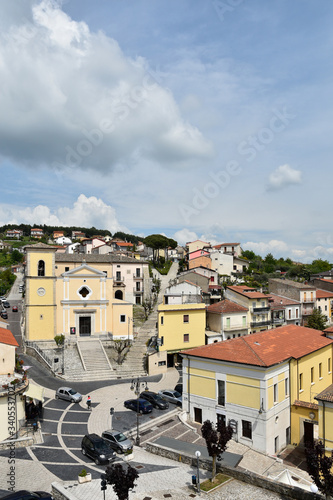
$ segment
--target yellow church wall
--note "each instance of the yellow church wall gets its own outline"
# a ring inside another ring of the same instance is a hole
[[[321,401],[319,404],[319,415],[318,419],[319,423],[319,439],[325,442],[325,448],[333,449],[333,404],[325,402],[325,408]],[[328,454],[330,455],[330,451]]]
[[[29,334],[27,340],[53,340],[56,334],[55,327],[55,311],[54,307],[46,306],[31,306],[26,310],[27,318],[27,331]]]
[[[29,251],[29,262],[27,272],[27,276],[38,276],[38,261],[43,260],[45,264],[45,276],[52,276],[54,269],[53,270],[54,262],[54,251],[39,251],[33,252]]]

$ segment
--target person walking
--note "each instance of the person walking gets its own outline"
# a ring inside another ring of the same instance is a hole
[[[88,410],[91,410],[91,398],[89,395],[87,398],[87,402],[86,402]]]

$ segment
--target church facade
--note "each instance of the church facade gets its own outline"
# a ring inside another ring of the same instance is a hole
[[[37,244],[26,246],[26,265],[25,278],[26,282],[25,303],[25,339],[30,341],[53,340],[56,335],[64,334],[68,338],[92,337],[120,339],[133,339],[133,306],[130,302],[116,298],[113,285],[113,269],[122,258],[109,255],[67,254],[57,253],[57,248],[41,243]]]

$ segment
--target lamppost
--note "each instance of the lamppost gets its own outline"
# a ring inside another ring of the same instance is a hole
[[[196,450],[195,455],[197,458],[197,490],[199,495],[201,494],[200,489],[200,483],[199,466],[199,459],[201,455],[201,452]]]
[[[130,317],[128,317],[128,344],[130,341],[130,323],[132,320],[133,326],[134,328],[134,319]]]
[[[135,378],[137,379],[132,379],[130,389],[133,390],[137,398],[137,427],[136,446],[140,446],[139,425],[139,412],[140,414],[139,407],[139,396],[141,391],[140,389],[141,387],[148,391],[148,386],[146,381],[141,381],[139,377]]]

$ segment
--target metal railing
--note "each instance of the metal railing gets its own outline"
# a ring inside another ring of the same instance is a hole
[[[253,327],[268,326],[272,323],[269,321],[262,321],[258,322],[251,322],[251,327]]]
[[[35,350],[35,351],[43,360],[50,368],[53,372],[53,363],[50,357],[45,354],[42,349],[40,349],[37,343],[33,341],[26,341],[25,343],[27,347],[29,347]]]
[[[252,310],[253,313],[259,313],[268,312],[270,311],[270,307],[269,306],[265,306],[263,307],[253,307]]]

